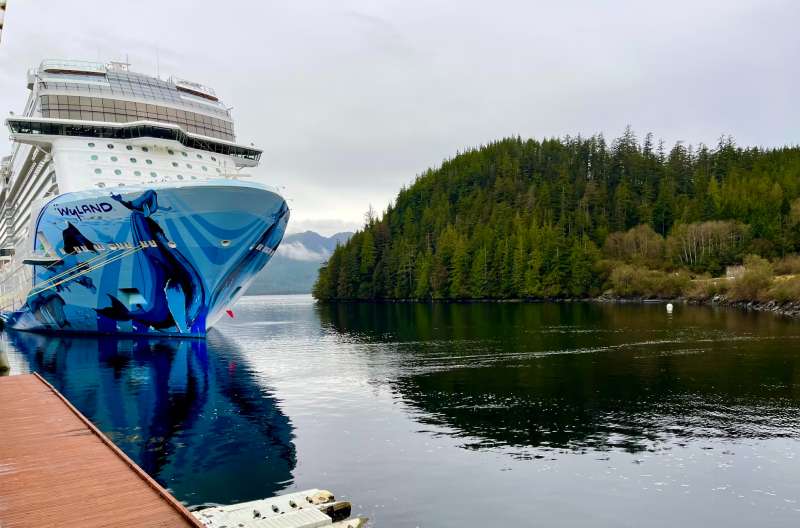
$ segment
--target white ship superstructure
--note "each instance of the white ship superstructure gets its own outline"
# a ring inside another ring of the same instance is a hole
[[[230,112],[208,86],[180,79],[162,79],[130,71],[127,64],[47,60],[28,73],[29,96],[23,115],[6,118],[14,144],[11,156],[3,158],[0,177],[0,310],[15,317],[5,318],[22,329],[118,332],[154,332],[199,335],[241,294],[254,273],[263,266],[280,241],[289,213],[282,198],[263,186],[238,180],[241,169],[258,165],[261,150],[236,144]],[[187,273],[181,286],[167,276],[147,298],[135,275]],[[202,300],[186,298],[193,286],[204,290]],[[185,320],[190,307],[203,322]],[[158,316],[147,312],[147,303]],[[244,260],[247,270],[238,269]]]

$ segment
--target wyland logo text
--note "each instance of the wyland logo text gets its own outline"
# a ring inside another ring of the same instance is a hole
[[[73,207],[62,207],[56,206],[56,209],[61,216],[71,216],[76,217],[80,220],[83,215],[94,213],[101,213],[110,212],[113,208],[112,204],[105,202],[99,202],[101,203],[84,204]]]

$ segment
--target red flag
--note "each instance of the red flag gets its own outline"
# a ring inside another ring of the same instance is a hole
[[[232,310],[231,309],[227,309],[226,312],[229,317],[234,318],[234,314]]]

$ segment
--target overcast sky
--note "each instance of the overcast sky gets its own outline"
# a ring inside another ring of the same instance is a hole
[[[291,231],[311,228],[325,234],[358,226],[369,204],[382,210],[415,175],[468,147],[511,135],[535,138],[603,132],[608,139],[618,136],[629,123],[641,137],[648,130],[668,141],[715,143],[720,134],[732,134],[740,145],[774,146],[800,143],[800,65],[800,3],[796,1],[561,1],[557,2],[367,1],[116,1],[10,0],[0,53],[0,110],[21,112],[26,98],[25,71],[43,58],[70,58],[107,61],[129,57],[133,70],[155,74],[158,56],[162,78],[172,74],[212,86],[232,110],[239,142],[263,147],[262,166],[254,172],[259,180],[284,188],[292,209]],[[9,151],[5,139],[0,150]]]

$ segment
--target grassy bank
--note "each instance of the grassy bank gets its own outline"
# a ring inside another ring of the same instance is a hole
[[[743,265],[732,268],[726,276],[718,277],[692,274],[686,270],[662,271],[618,263],[605,263],[609,266],[606,297],[626,299],[684,299],[695,302],[716,302],[726,304],[753,303],[779,305],[790,303],[800,303],[800,256],[793,255],[771,262],[761,257],[750,255],[744,258]]]

